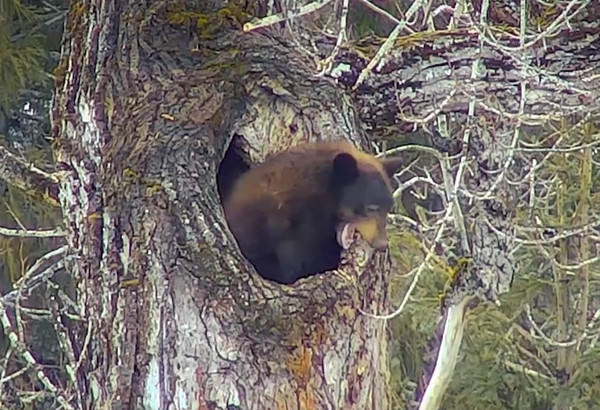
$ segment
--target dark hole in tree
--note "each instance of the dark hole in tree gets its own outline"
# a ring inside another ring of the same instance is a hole
[[[231,142],[219,167],[217,177],[217,186],[221,201],[223,203],[231,191],[234,183],[241,175],[249,170],[250,166],[247,164],[239,153],[237,147],[238,137],[234,137]]]
[[[335,235],[332,230],[333,243],[327,248],[318,248],[319,256],[316,260],[311,260],[307,262],[302,262],[303,269],[307,271],[298,276],[298,272],[290,277],[286,276],[285,270],[274,269],[274,265],[279,265],[275,255],[260,256],[259,259],[251,259],[244,255],[263,278],[283,284],[290,284],[303,277],[307,277],[322,272],[335,269],[339,265],[341,249],[335,240]],[[234,137],[227,149],[218,169],[217,178],[217,187],[222,205],[226,202],[233,189],[236,182],[243,174],[251,169],[250,162],[242,147],[243,141],[238,137]]]

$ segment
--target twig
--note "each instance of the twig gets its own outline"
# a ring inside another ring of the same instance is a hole
[[[564,24],[568,26],[569,21],[586,8],[590,1],[572,0],[558,17],[541,33],[532,40],[526,43],[522,41],[518,49],[523,50],[531,47],[543,39],[556,35],[555,30],[559,29],[560,25]],[[577,5],[580,6],[579,8],[569,15],[569,11]],[[516,48],[505,47],[506,51],[514,52]],[[524,24],[523,20],[521,24]]]
[[[347,18],[349,6],[349,0],[342,0],[342,9],[340,21],[340,28],[334,48],[330,55],[321,62],[321,65],[323,68],[320,73],[319,72],[316,77],[325,75],[331,73],[332,64],[340,49],[343,42],[347,40]]]
[[[34,238],[40,238],[63,237],[67,234],[60,228],[49,230],[31,230],[15,229],[0,227],[0,235],[11,237],[19,237],[23,238],[27,237]]]
[[[495,193],[496,189],[503,180],[508,171],[511,164],[512,164],[516,147],[520,137],[521,128],[523,124],[522,120],[525,112],[525,105],[527,89],[526,88],[526,80],[525,67],[522,65],[522,78],[520,84],[520,92],[519,111],[517,117],[517,122],[507,157],[504,162],[503,166],[500,173],[483,196],[487,197],[491,196]],[[522,0],[520,10],[520,42],[523,47],[525,40],[526,21],[527,16],[526,7],[527,2]]]
[[[69,249],[68,244],[53,250],[38,258],[36,261],[14,285],[15,289],[16,288],[22,287],[24,282],[29,280],[33,273],[40,269],[45,262],[54,257],[64,255]]]
[[[435,253],[435,250],[443,235],[447,226],[447,222],[450,220],[452,208],[448,207],[439,227],[433,242],[428,251],[424,259],[420,264],[415,273],[412,281],[402,301],[397,309],[390,313],[381,315],[368,313],[359,308],[360,312],[369,317],[386,320],[391,319],[397,316],[402,312],[416,287],[422,273]]]
[[[385,10],[372,3],[371,1],[367,0],[357,0],[361,3],[378,14],[382,15],[383,16],[396,24],[400,24],[400,20],[399,20],[391,14]],[[409,31],[413,32],[413,29]]]
[[[371,59],[365,68],[361,72],[355,84],[352,89],[355,90],[361,85],[383,58],[392,48],[401,31],[406,27],[408,21],[416,14],[417,10],[421,7],[424,0],[415,0],[407,12],[405,17],[400,21],[379,49],[373,59]]]
[[[64,365],[65,371],[75,388],[77,403],[80,408],[83,408],[84,400],[82,394],[82,390],[80,387],[80,379],[78,376],[78,367],[79,360],[77,360],[75,350],[69,333],[69,329],[63,324],[57,299],[51,299],[49,304],[51,313],[53,318],[52,322],[56,333],[59,344],[63,353],[65,354],[67,361]]]
[[[0,298],[0,322],[9,341],[11,346],[16,350],[27,364],[28,368],[33,368],[38,379],[47,391],[53,395],[63,408],[70,410],[74,410],[74,409],[59,389],[49,379],[44,372],[41,366],[27,349],[24,344],[20,341],[14,330],[6,311],[2,298]]]
[[[244,32],[250,32],[260,28],[266,27],[291,19],[315,12],[330,3],[333,0],[319,0],[314,2],[313,2],[294,9],[288,10],[285,12],[267,16],[260,19],[254,19],[251,21],[244,24],[243,29]]]
[[[4,303],[10,305],[15,303],[16,299],[20,292],[24,292],[28,294],[38,287],[40,285],[51,278],[57,271],[64,268],[64,262],[61,260],[59,260],[42,271],[36,274],[31,276],[27,281],[23,283],[17,288],[6,294],[2,298],[4,299]]]
[[[554,379],[550,377],[532,369],[526,368],[525,366],[512,362],[508,360],[504,360],[503,362],[506,367],[510,369],[524,374],[530,376],[541,378],[552,383]]]
[[[19,188],[25,192],[33,194],[42,198],[48,203],[54,206],[58,206],[58,178],[56,175],[47,173],[27,163],[25,159],[20,158],[10,152],[4,147],[0,146],[0,178],[12,186]]]

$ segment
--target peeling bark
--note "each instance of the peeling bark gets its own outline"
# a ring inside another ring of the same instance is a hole
[[[418,33],[403,38],[361,86],[352,94],[361,120],[374,132],[391,126],[395,130],[411,132],[416,123],[431,119],[437,113],[458,115],[459,120],[467,116],[471,96],[478,102],[477,113],[495,123],[501,119],[504,127],[513,126],[519,116],[519,105],[521,97],[521,80],[528,84],[524,111],[521,117],[529,124],[540,123],[549,116],[556,118],[566,115],[582,116],[598,109],[597,90],[600,81],[591,74],[600,72],[600,25],[595,17],[600,11],[600,6],[594,2],[581,18],[575,29],[569,30],[565,27],[550,38],[544,38],[534,52],[520,52],[518,36],[501,36],[504,48],[500,48],[490,37],[480,38],[480,33],[472,29],[459,29],[449,32]],[[349,89],[353,88],[359,75],[373,55],[360,53],[357,49],[378,47],[382,41],[369,41],[341,51],[333,63],[332,76]],[[477,78],[471,78],[473,65],[477,59]]]

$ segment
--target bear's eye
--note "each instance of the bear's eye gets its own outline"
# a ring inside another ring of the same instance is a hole
[[[366,213],[369,214],[377,213],[380,211],[380,207],[377,205],[371,204],[373,205],[367,205],[366,208]]]

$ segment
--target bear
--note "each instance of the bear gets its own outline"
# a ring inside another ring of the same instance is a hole
[[[303,143],[270,156],[262,163],[242,174],[234,183],[223,203],[225,219],[242,253],[262,277],[283,284],[292,284],[301,278],[336,269],[339,264],[342,250],[348,248],[357,232],[375,249],[387,248],[386,219],[394,204],[393,193],[393,176],[402,166],[402,160],[396,157],[379,159],[358,149],[348,141],[321,141]]]

